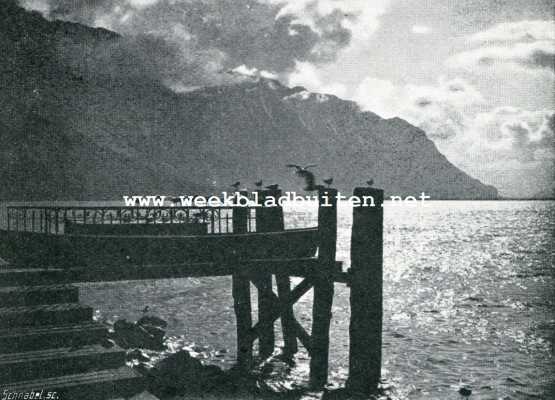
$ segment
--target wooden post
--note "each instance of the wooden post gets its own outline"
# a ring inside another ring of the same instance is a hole
[[[290,305],[281,310],[281,324],[284,343],[283,354],[286,358],[291,358],[298,350],[297,339],[294,326],[295,322],[293,311],[293,305]],[[289,302],[291,291],[291,284],[290,277],[284,273],[278,273],[276,276],[276,280],[278,295],[279,298],[284,304]]]
[[[273,318],[272,318],[275,305],[273,303],[273,295],[272,274],[268,273],[260,273],[256,275],[258,291],[258,318],[260,326],[259,345],[259,357],[266,358],[273,354],[275,347],[275,336]],[[283,210],[279,207],[262,207],[256,209],[256,228],[257,232],[267,232],[283,230],[284,226],[283,221]],[[259,200],[263,205],[265,200],[272,197],[276,199],[281,195],[281,190],[264,190],[258,191]]]
[[[335,266],[337,227],[337,189],[319,189],[318,227],[319,235],[318,257],[320,270],[318,275],[313,277],[314,281],[313,314],[311,342],[312,350],[310,364],[310,383],[313,388],[320,388],[327,383],[329,350],[329,333],[331,318],[331,313],[334,291],[334,285],[332,276]]]
[[[350,392],[355,394],[368,395],[376,392],[380,378],[381,367],[382,323],[383,308],[382,301],[383,279],[383,190],[370,188],[355,188],[354,195],[362,199],[362,196],[372,196],[376,207],[354,207],[351,244],[351,292],[350,296],[351,310],[351,317],[349,330],[350,336],[349,374],[347,387]]]
[[[295,332],[295,322],[292,304],[281,310],[280,317],[284,344],[283,355],[288,358],[292,356],[298,351],[297,340]],[[259,213],[257,216],[258,231],[263,232],[284,230],[284,224],[283,207],[279,206],[258,209]],[[291,283],[289,275],[277,272],[276,275],[276,284],[279,298],[284,304],[289,301],[291,289]],[[276,202],[282,195],[281,189],[271,190],[259,191],[259,200],[263,203],[268,198],[273,198]]]
[[[247,371],[252,367],[252,348],[251,333],[252,321],[251,308],[250,281],[247,276],[239,272],[232,274],[232,294],[234,301],[234,309],[236,317],[237,335],[237,364],[240,369]],[[250,209],[243,207],[234,207],[232,213],[232,225],[233,233],[243,233],[247,232],[247,214]],[[238,258],[236,262],[240,262]]]

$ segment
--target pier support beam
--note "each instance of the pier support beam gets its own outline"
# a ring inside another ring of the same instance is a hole
[[[232,294],[234,302],[234,309],[236,317],[237,335],[237,363],[239,368],[246,371],[251,369],[253,361],[253,356],[251,336],[250,332],[252,325],[250,286],[250,281],[248,277],[238,271],[232,275]],[[247,233],[248,215],[249,209],[242,207],[237,207],[233,209],[232,222],[233,233]],[[235,262],[240,263],[239,257]]]
[[[319,190],[318,226],[319,230],[319,237],[318,258],[320,269],[319,273],[314,276],[313,313],[311,340],[310,383],[313,388],[319,388],[327,384],[329,349],[329,334],[331,318],[331,313],[334,291],[334,282],[332,276],[335,271],[336,265],[335,261],[336,251],[337,223],[337,190],[329,188]]]
[[[274,321],[272,317],[274,313],[274,301],[273,291],[272,274],[266,273],[259,273],[254,277],[258,291],[258,318],[260,326],[259,347],[259,357],[266,358],[273,354],[275,347],[275,342]],[[261,207],[256,210],[256,226],[257,232],[265,232],[280,231],[284,229],[283,215],[283,211],[281,207]],[[278,189],[274,190],[262,190],[258,192],[259,201],[263,203],[269,198],[273,198],[277,200],[281,195],[281,190]]]
[[[290,357],[298,351],[297,340],[295,332],[295,322],[292,305],[288,305],[281,310],[280,318],[281,322],[284,345],[283,352],[283,356]],[[260,214],[260,232],[279,231],[284,231],[284,222],[283,207],[279,206],[264,209]],[[288,303],[290,297],[291,287],[290,276],[286,273],[275,273],[278,296],[284,303]],[[277,201],[282,196],[282,192],[279,188],[275,190],[267,190],[259,192],[259,198],[263,201],[270,197]]]
[[[375,207],[354,207],[351,244],[351,263],[350,276],[351,286],[350,301],[351,305],[349,365],[349,377],[347,383],[347,389],[354,394],[368,395],[376,392],[380,378],[382,355],[381,351],[382,341],[382,328],[383,306],[382,302],[383,282],[383,191],[379,189],[367,188],[355,188],[354,195],[360,198],[364,196],[373,196],[375,203]]]

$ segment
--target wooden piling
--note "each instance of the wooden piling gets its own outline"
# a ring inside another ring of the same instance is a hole
[[[253,354],[252,349],[251,331],[252,323],[250,286],[250,282],[249,277],[239,272],[232,274],[232,294],[234,302],[234,309],[236,317],[237,343],[237,364],[240,369],[247,371],[252,367]],[[233,233],[247,233],[248,213],[250,209],[242,207],[236,207],[233,209],[232,222]],[[233,262],[240,262],[238,254]]]
[[[283,351],[283,355],[290,359],[298,350],[297,339],[295,331],[295,321],[293,311],[293,304],[282,307],[281,316],[281,322],[284,345]],[[276,273],[276,281],[279,299],[285,304],[289,303],[291,295],[291,284],[290,277],[284,273]]]
[[[259,347],[259,357],[266,358],[273,354],[275,347],[275,340],[274,323],[272,318],[275,305],[273,299],[273,290],[272,275],[268,273],[258,273],[255,278],[258,291],[258,318],[260,326]],[[283,210],[279,207],[262,207],[256,209],[256,226],[257,232],[264,232],[279,231],[284,229],[283,216]],[[281,195],[281,190],[262,190],[258,191],[259,200],[263,205],[267,198],[278,199]]]
[[[372,196],[375,202],[375,207],[354,207],[351,244],[351,292],[350,296],[351,310],[351,317],[349,331],[350,336],[349,377],[347,384],[348,390],[352,393],[368,395],[376,392],[380,380],[381,364],[382,328],[383,306],[382,302],[383,280],[383,190],[371,188],[355,188],[354,195],[360,198],[364,196]]]
[[[295,322],[292,304],[282,308],[280,316],[284,344],[283,355],[289,358],[298,351],[297,340],[295,332]],[[276,231],[280,231],[284,230],[284,221],[283,208],[278,205],[275,207],[268,207],[261,209],[257,217],[258,231],[263,232]],[[279,298],[284,304],[290,301],[291,283],[288,273],[278,273],[276,275],[276,284]],[[275,190],[265,190],[259,192],[259,199],[263,202],[268,198],[273,198],[277,201],[282,195],[280,188]]]
[[[328,188],[319,190],[318,198],[319,198],[318,218],[319,238],[318,257],[320,272],[313,277],[314,282],[313,295],[313,315],[311,341],[310,383],[313,388],[320,388],[327,383],[329,351],[329,332],[332,313],[331,313],[334,291],[333,274],[335,266],[337,227],[337,189]]]

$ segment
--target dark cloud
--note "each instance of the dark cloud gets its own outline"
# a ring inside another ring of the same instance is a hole
[[[538,127],[528,121],[515,121],[505,124],[504,128],[509,135],[515,154],[520,161],[526,162],[535,161],[537,150],[555,153],[554,140],[554,126],[555,112],[548,116],[544,116]]]
[[[529,65],[539,68],[555,69],[555,53],[542,50],[537,50],[532,53],[528,62]]]
[[[467,88],[466,87],[464,83],[456,80],[454,81],[452,81],[448,82],[446,86],[448,91],[451,92],[457,93],[460,92],[465,92]]]
[[[422,97],[415,100],[415,105],[418,107],[425,107],[429,106],[433,104],[433,102],[431,99],[424,97]]]
[[[534,159],[534,153],[536,146],[531,144],[530,137],[531,132],[527,127],[519,123],[515,124],[507,125],[506,128],[510,134],[512,142],[512,146],[518,159],[524,162],[533,161]]]
[[[149,0],[41,0],[48,3],[48,18],[67,20],[93,26],[101,26],[115,31],[121,34],[134,53],[147,64],[146,71],[150,68],[172,87],[183,87],[216,84],[235,78],[230,74],[221,73],[243,64],[249,67],[274,72],[278,74],[290,71],[298,60],[319,63],[334,61],[338,51],[350,43],[351,32],[343,27],[342,20],[357,18],[352,15],[346,15],[338,9],[322,15],[314,11],[315,2],[306,4],[306,14],[310,16],[311,23],[301,23],[294,15],[280,14],[282,5],[263,3],[253,0],[234,0],[232,5],[228,0]],[[33,3],[28,1],[27,6]]]

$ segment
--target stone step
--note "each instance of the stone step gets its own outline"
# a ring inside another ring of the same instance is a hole
[[[0,270],[0,287],[10,286],[33,285],[42,285],[68,282],[66,270],[57,268],[10,268],[2,267]]]
[[[33,379],[46,378],[106,369],[118,368],[125,365],[125,351],[117,346],[106,348],[100,345],[87,345],[80,347],[70,347],[5,354],[0,355],[0,382],[14,382]]]
[[[107,335],[107,328],[102,324],[90,321],[81,323],[68,325],[54,326],[50,325],[35,327],[22,327],[0,330],[0,354],[18,352],[37,350],[60,347],[70,347],[76,343],[87,345],[100,343]]]
[[[57,399],[62,400],[78,399],[81,400],[103,400],[123,397],[128,398],[135,394],[140,393],[146,389],[146,380],[141,374],[129,367],[119,367],[121,368],[90,372],[36,380],[31,380],[8,384],[0,384],[0,393],[14,394],[21,393],[38,392],[42,391],[43,395],[42,398],[46,400],[48,392],[56,392]],[[35,398],[30,396],[27,398]]]
[[[29,306],[7,307],[0,308],[0,320],[3,327],[8,328],[22,326],[59,325],[65,325],[78,323],[91,320],[93,312],[91,307],[81,305],[77,303],[64,303],[64,304]]]
[[[0,307],[27,306],[78,302],[79,296],[79,291],[78,286],[61,284],[52,284],[50,285],[26,286],[10,286],[0,287]]]

